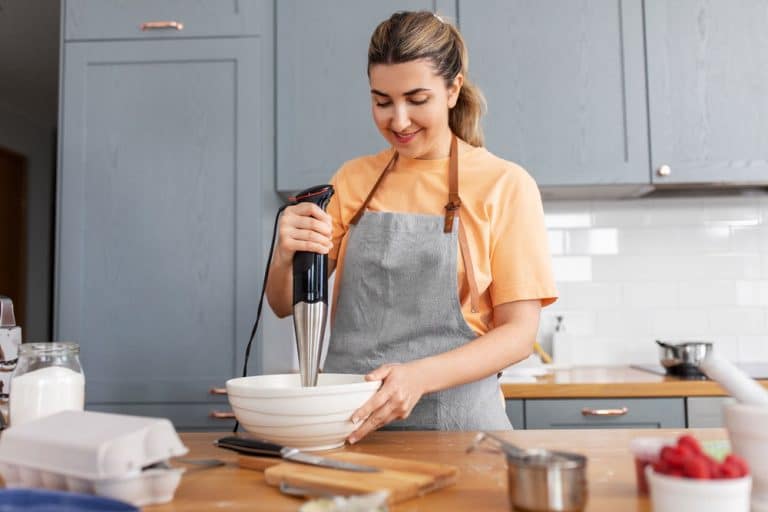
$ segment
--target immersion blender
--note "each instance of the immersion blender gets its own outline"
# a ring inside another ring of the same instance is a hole
[[[328,307],[328,255],[310,252],[296,252],[293,261],[293,320],[301,377],[302,387],[316,386],[325,333]],[[324,210],[334,192],[332,185],[320,185],[302,191],[291,199],[291,203],[311,202]]]

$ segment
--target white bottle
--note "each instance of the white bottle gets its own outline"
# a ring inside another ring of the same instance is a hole
[[[552,354],[553,360],[556,365],[570,365],[574,363],[574,353],[573,339],[566,331],[564,322],[564,318],[561,314],[556,317],[556,323],[552,337]]]

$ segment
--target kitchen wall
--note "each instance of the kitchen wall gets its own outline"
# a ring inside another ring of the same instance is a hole
[[[556,315],[562,315],[565,330],[559,335],[561,361],[577,363],[650,363],[658,361],[654,339],[704,339],[714,341],[716,350],[735,361],[768,361],[768,192],[750,191],[717,196],[679,197],[657,197],[610,201],[558,201],[544,202],[555,275],[561,298],[543,312],[539,339],[550,350]]]

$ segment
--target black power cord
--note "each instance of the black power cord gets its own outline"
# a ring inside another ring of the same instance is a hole
[[[261,317],[261,315],[268,278],[270,268],[276,239],[279,218],[282,212],[289,206],[296,204],[295,202],[291,202],[280,207],[276,213],[268,257],[265,270],[260,299],[258,304],[256,318],[251,333],[250,338],[246,347],[242,376],[246,378],[249,359],[253,341],[255,337]],[[240,423],[236,421],[232,432],[237,432]]]

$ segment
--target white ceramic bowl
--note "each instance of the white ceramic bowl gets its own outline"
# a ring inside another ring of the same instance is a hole
[[[754,480],[754,485],[752,498],[754,510],[768,510],[768,406],[750,405],[738,403],[724,404],[724,416],[733,452],[746,460]]]
[[[752,480],[750,476],[734,479],[700,480],[680,477],[668,476],[656,473],[651,466],[646,466],[646,477],[649,485],[653,512],[750,512],[750,492]]]
[[[226,382],[228,398],[237,419],[246,431],[260,439],[305,450],[326,450],[342,446],[346,438],[356,427],[351,421],[351,414],[369,399],[381,385],[381,381],[365,382],[364,375],[348,374],[330,374],[320,373],[316,387],[301,387],[299,374],[265,375],[231,379]]]

